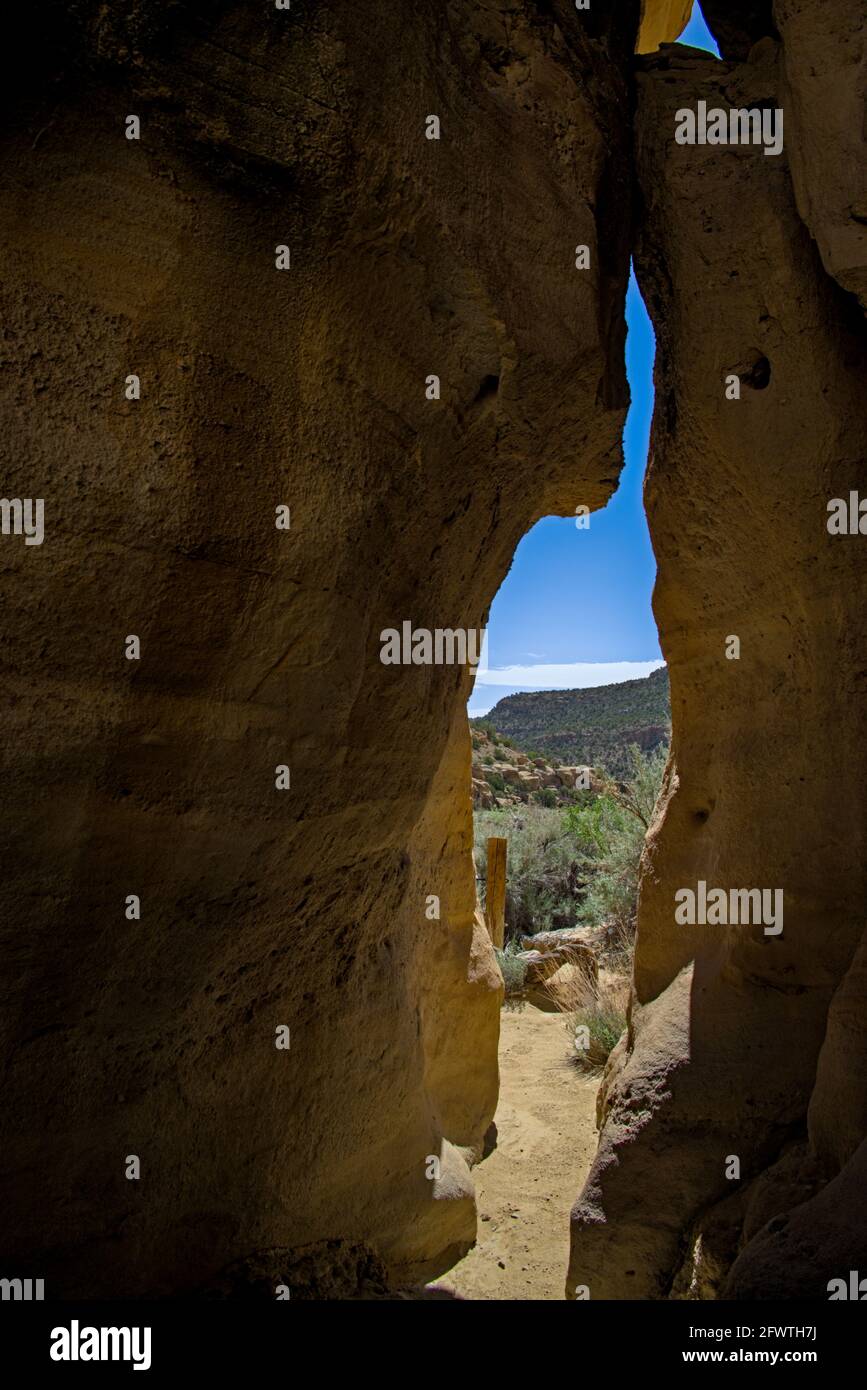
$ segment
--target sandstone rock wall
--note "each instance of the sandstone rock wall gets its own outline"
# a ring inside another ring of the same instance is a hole
[[[367,1280],[414,1278],[446,1268],[475,1236],[471,1164],[495,1110],[500,978],[474,912],[465,673],[451,666],[385,667],[378,633],[407,619],[422,628],[479,626],[522,534],[540,515],[602,505],[616,485],[626,395],[622,320],[630,231],[626,68],[635,37],[635,5],[582,22],[571,5],[299,2],[287,12],[248,3],[58,6],[13,49],[2,154],[4,492],[46,500],[43,546],[3,537],[7,765],[4,775],[4,1146],[3,1268],[45,1278],[51,1296],[141,1295],[282,1279],[308,1297],[352,1293]],[[124,399],[127,374],[141,375],[141,400]],[[439,1183],[424,1176],[429,1154],[444,1160]],[[141,661],[124,659],[128,634],[141,638]],[[591,269],[575,269],[575,245],[590,246]],[[277,506],[291,507],[291,531],[275,529]],[[140,1156],[141,1180],[125,1179],[126,1156]],[[128,114],[140,116],[141,140],[124,138]],[[279,1024],[291,1026],[290,1051],[274,1048]],[[129,894],[141,897],[141,921],[125,919]],[[274,769],[286,764],[292,788],[277,792]],[[441,140],[424,138],[430,113],[440,116]],[[430,373],[441,377],[441,400],[425,399]],[[275,269],[276,246],[289,247],[291,270]],[[428,895],[440,897],[440,920],[426,916]]]
[[[640,25],[638,38],[637,51],[641,53],[651,53],[658,49],[661,43],[670,43],[677,39],[689,21],[693,7],[693,0],[642,0]]]
[[[841,173],[832,118],[805,103],[792,123],[788,95],[807,79],[798,56],[766,39],[742,66],[676,54],[646,60],[640,76],[635,153],[642,211],[637,250],[638,276],[658,334],[652,460],[644,494],[659,568],[654,607],[671,676],[673,740],[666,785],[644,857],[631,1025],[605,1080],[600,1151],[574,1212],[569,1290],[587,1284],[593,1297],[826,1295],[826,1283],[866,1258],[867,1234],[853,1199],[864,1131],[862,967],[856,954],[865,923],[865,752],[859,699],[864,679],[865,577],[862,536],[829,536],[827,502],[863,485],[867,435],[864,395],[867,342],[856,302],[825,272],[819,224],[801,218],[804,179],[814,208],[831,207]],[[787,153],[771,158],[753,146],[680,146],[673,139],[675,112],[703,99],[711,106],[786,105]],[[759,928],[676,926],[674,892],[701,879],[711,886],[783,887],[783,934],[769,937]],[[825,170],[802,157],[807,143],[832,153]],[[739,376],[741,399],[726,400],[725,379]],[[724,656],[730,634],[740,637],[740,660]],[[725,1176],[731,1155],[742,1165],[739,1184]],[[857,58],[859,41],[839,58],[844,71]],[[806,142],[797,122],[815,123]]]
[[[603,1082],[600,1154],[574,1214],[570,1281],[602,1297],[812,1294],[867,1256],[856,1200],[865,1160],[863,695],[864,573],[860,538],[827,535],[826,501],[863,485],[865,455],[862,192],[863,24],[854,1],[782,0],[706,7],[731,63],[663,55],[642,66],[633,155],[631,55],[676,38],[690,5],[626,1],[581,13],[565,0],[296,2],[288,12],[234,0],[119,5],[76,0],[22,13],[27,33],[6,48],[0,153],[5,496],[45,499],[45,543],[2,537],[5,749],[2,843],[3,1270],[45,1279],[51,1298],[291,1288],[295,1297],[346,1296],[444,1270],[475,1236],[472,1171],[495,1107],[500,978],[473,899],[466,671],[381,664],[382,628],[480,626],[521,536],[540,515],[603,505],[616,484],[625,403],[622,306],[631,244],[658,337],[657,403],[647,505],[660,570],[655,605],[672,687],[673,747],[667,782],[645,857],[631,1025]],[[675,145],[674,112],[698,101],[783,104],[787,151]],[[698,881],[785,890],[784,933],[675,927],[673,893]],[[739,1188],[724,1177],[729,1155],[743,1164]],[[141,400],[124,398],[128,374],[141,375]],[[576,245],[590,247],[590,271],[575,270]],[[141,638],[141,660],[125,660],[127,635]],[[730,373],[743,383],[738,403],[723,394]],[[278,1025],[292,1028],[289,1051],[274,1048]],[[124,138],[128,115],[141,118],[141,140]],[[291,507],[291,530],[274,528],[279,505]],[[737,663],[723,655],[730,633],[743,644]]]
[[[775,15],[783,41],[781,94],[789,123],[789,159],[799,211],[817,244],[825,269],[867,309],[867,161],[865,155],[865,107],[867,100],[867,26],[863,5],[857,0],[836,0],[832,6],[809,0],[776,0]]]

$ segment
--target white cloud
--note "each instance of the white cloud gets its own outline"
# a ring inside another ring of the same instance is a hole
[[[475,691],[480,686],[507,686],[523,690],[543,690],[589,688],[602,685],[619,683],[644,677],[665,664],[661,658],[647,661],[627,661],[600,663],[576,663],[517,665],[484,668],[484,660],[479,666],[474,685]]]

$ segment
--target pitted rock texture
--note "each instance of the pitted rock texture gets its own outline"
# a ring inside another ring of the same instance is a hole
[[[626,398],[622,321],[631,228],[627,70],[638,18],[633,4],[581,19],[569,4],[316,3],[56,6],[15,55],[2,150],[4,492],[46,500],[43,546],[3,537],[6,734],[3,946],[6,959],[2,1265],[45,1278],[52,1297],[134,1296],[210,1288],[224,1270],[265,1269],[291,1286],[295,1263],[307,1296],[353,1294],[367,1260],[394,1281],[439,1273],[475,1239],[471,1165],[495,1112],[501,979],[474,901],[466,670],[381,664],[379,632],[408,620],[421,627],[479,627],[522,535],[541,515],[603,505],[616,485]],[[127,374],[141,375],[141,400],[124,399]],[[124,659],[127,635],[141,638],[141,661]],[[125,919],[128,894],[141,896],[141,921]],[[291,1026],[291,1050],[274,1049],[278,1025]],[[591,269],[575,269],[575,245],[589,245]],[[277,506],[291,507],[291,531],[275,529]],[[141,118],[141,140],[124,138],[128,114]],[[428,374],[441,377],[441,400],[425,399]],[[424,138],[429,114],[441,119],[441,141]],[[274,769],[286,764],[292,788],[277,792]],[[291,271],[275,269],[277,246],[290,248]],[[124,1178],[131,1154],[141,1158],[141,1181]],[[425,1176],[430,1155],[442,1158],[441,1181]]]
[[[653,604],[671,677],[673,738],[666,783],[644,854],[631,1024],[604,1078],[600,1151],[574,1212],[568,1292],[587,1284],[594,1299],[717,1295],[739,1250],[730,1288],[736,1296],[769,1297],[824,1284],[830,1264],[867,1254],[867,1228],[853,1202],[855,1168],[838,1171],[863,1133],[863,985],[852,962],[865,926],[865,751],[859,706],[864,679],[865,579],[862,537],[828,535],[827,502],[863,485],[867,435],[864,401],[867,341],[856,304],[826,272],[796,204],[788,157],[768,157],[756,146],[680,146],[672,140],[677,109],[777,102],[783,79],[772,43],[742,67],[675,53],[643,61],[636,126],[637,173],[643,209],[636,258],[638,277],[657,331],[656,402],[646,504],[659,569]],[[710,886],[783,888],[785,918],[781,936],[753,927],[685,927],[674,922],[675,892],[702,879]],[[769,1226],[758,1231],[731,1206],[738,1188],[751,1197],[764,1181]],[[689,1231],[706,1240],[711,1256],[696,1258]],[[729,375],[742,379],[740,400],[725,399]],[[740,660],[724,656],[729,635],[740,638]],[[739,1183],[725,1175],[732,1155],[741,1163]],[[810,1266],[808,1229],[819,1253]]]
[[[835,0],[831,6],[819,0],[776,0],[775,13],[783,42],[781,95],[786,111],[790,167],[799,210],[816,241],[825,269],[867,309],[867,175],[865,109],[867,102],[867,16],[861,0]]]
[[[475,1238],[473,1175],[496,1106],[500,978],[473,892],[467,673],[452,667],[385,667],[378,656],[385,627],[479,627],[523,533],[542,515],[604,505],[617,483],[625,402],[623,299],[631,245],[660,344],[648,512],[660,570],[655,605],[672,688],[672,760],[643,864],[633,1008],[600,1089],[601,1149],[573,1217],[570,1287],[587,1282],[593,1298],[826,1296],[827,1280],[867,1266],[863,1209],[864,1123],[864,541],[827,535],[826,502],[865,485],[864,295],[863,18],[853,0],[775,2],[707,8],[731,63],[664,55],[641,66],[634,152],[632,53],[672,42],[688,18],[689,4],[628,0],[579,12],[566,0],[297,1],[288,12],[240,0],[72,4],[25,9],[26,34],[5,51],[1,210],[5,495],[45,499],[44,545],[3,536],[4,784],[2,1266],[10,1275],[45,1278],[50,1297],[272,1293],[279,1281],[306,1298],[376,1296],[449,1267]],[[771,101],[785,107],[786,153],[674,144],[674,111],[701,98],[727,106]],[[676,927],[674,892],[698,881],[785,890],[784,934]],[[141,375],[141,400],[124,398],[128,374]],[[724,379],[741,379],[741,401],[725,401]],[[128,634],[141,638],[141,661],[124,658]],[[743,1167],[739,1188],[724,1176],[732,1154]],[[575,270],[575,247],[588,245],[591,270]],[[290,1051],[273,1046],[279,1025],[291,1026]],[[141,920],[125,917],[127,895],[141,897]]]

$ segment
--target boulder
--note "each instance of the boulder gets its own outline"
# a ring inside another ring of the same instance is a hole
[[[573,1011],[586,996],[587,988],[587,975],[584,969],[570,961],[565,961],[542,980],[528,987],[525,996],[527,1002],[543,1012],[567,1013]]]
[[[577,986],[584,981],[594,982],[598,976],[598,965],[595,953],[582,942],[542,951],[532,949],[519,952],[518,956],[526,965],[525,984],[527,1000],[537,1006],[551,1011],[564,1007],[569,999],[574,1002],[577,997]],[[550,982],[557,975],[558,982],[553,994],[549,987]]]
[[[532,951],[544,954],[566,947],[583,947],[588,946],[588,934],[591,929],[584,927],[564,928],[522,937],[522,947],[527,951]]]
[[[586,789],[592,789],[597,779],[593,779],[592,770],[589,766],[575,765],[577,766],[561,766],[557,771],[561,785],[572,790],[578,789],[576,785],[580,776],[582,779],[582,783],[586,783]]]
[[[487,782],[480,778],[472,777],[472,789],[474,805],[487,809],[496,805],[496,799],[493,790]]]
[[[519,771],[520,783],[526,791],[539,790],[542,784],[540,776],[536,772],[531,773],[522,769]]]

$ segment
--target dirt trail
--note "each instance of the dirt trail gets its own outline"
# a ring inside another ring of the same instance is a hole
[[[503,1012],[501,1020],[500,1061],[500,1098],[496,1117],[498,1147],[474,1169],[479,1215],[478,1245],[452,1270],[436,1282],[437,1287],[450,1290],[459,1297],[476,1300],[563,1299],[569,1241],[568,1212],[581,1187],[596,1148],[595,1105],[598,1078],[587,1078],[568,1063],[569,1040],[562,1016],[527,1007],[520,1012]]]

